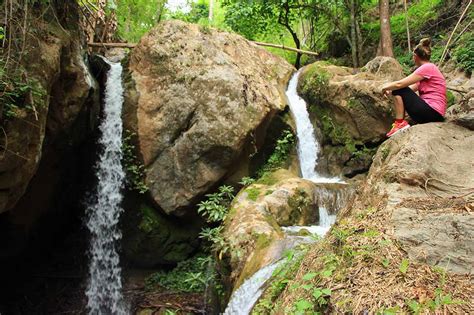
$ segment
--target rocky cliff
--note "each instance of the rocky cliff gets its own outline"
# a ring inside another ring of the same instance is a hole
[[[58,209],[55,204],[60,193],[64,187],[72,187],[77,174],[81,172],[78,150],[80,145],[84,144],[95,128],[99,110],[99,97],[97,84],[88,70],[86,52],[81,45],[82,41],[78,25],[78,9],[76,4],[67,2],[46,7],[35,7],[28,17],[28,23],[34,26],[34,32],[27,32],[21,54],[22,58],[19,65],[29,87],[23,98],[18,98],[13,111],[8,117],[2,114],[2,126],[0,166],[0,214],[0,223],[2,227],[2,240],[5,244],[1,254],[6,256],[19,251],[28,239],[30,231],[38,221]],[[56,216],[62,216],[67,210],[63,209]],[[7,110],[6,104],[2,111]],[[12,49],[12,54],[17,53]]]

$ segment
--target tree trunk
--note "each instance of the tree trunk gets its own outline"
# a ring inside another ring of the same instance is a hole
[[[408,52],[411,53],[411,39],[409,27],[408,15],[407,0],[404,0],[404,4],[405,18],[406,24],[407,36]]]
[[[352,46],[351,44],[352,49],[351,49],[353,65],[355,67],[359,67],[359,59],[358,61],[359,48],[357,44],[356,24],[356,17],[355,0],[351,0],[350,3],[350,35]]]
[[[394,57],[390,25],[389,1],[390,0],[379,0],[380,22],[380,35],[381,51],[381,55],[384,56]]]
[[[208,15],[209,22],[212,22],[213,18],[214,4],[214,0],[210,0],[209,3],[209,17]]]

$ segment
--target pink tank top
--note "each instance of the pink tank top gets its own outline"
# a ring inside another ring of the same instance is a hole
[[[444,77],[440,71],[437,66],[432,63],[426,63],[417,68],[414,73],[419,75],[423,77],[424,79],[418,82],[418,88],[420,96],[425,102],[443,116],[445,115],[446,109],[447,100],[446,93],[446,82]]]

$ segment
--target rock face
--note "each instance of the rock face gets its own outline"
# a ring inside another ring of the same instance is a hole
[[[174,264],[184,260],[195,251],[199,244],[198,235],[201,229],[199,223],[179,222],[159,213],[151,207],[145,204],[134,203],[134,210],[128,206],[124,214],[123,240],[122,245],[124,255],[126,259],[136,266],[149,268],[158,265]]]
[[[401,67],[395,59],[386,57],[378,57],[366,65],[361,72],[355,73],[353,69],[331,65],[323,62],[318,62],[304,68],[299,80],[298,89],[299,94],[307,101],[312,119],[317,127],[318,136],[322,145],[322,158],[318,164],[319,172],[351,177],[364,172],[368,171],[376,146],[383,141],[392,121],[390,101],[382,96],[380,89],[383,84],[389,81],[403,78],[403,72]]]
[[[15,240],[25,240],[33,224],[54,207],[51,198],[63,187],[66,180],[74,181],[74,174],[81,171],[79,166],[75,163],[79,157],[75,149],[89,137],[95,127],[95,122],[99,109],[97,84],[90,74],[85,62],[85,53],[82,48],[77,23],[78,15],[73,14],[79,10],[74,3],[54,4],[56,10],[59,6],[69,13],[67,17],[54,17],[50,11],[41,13],[41,17],[35,16],[36,11],[30,12],[35,19],[46,19],[36,26],[39,34],[27,38],[22,64],[31,89],[17,104],[18,108],[14,117],[1,117],[2,128],[4,132],[1,140],[2,150],[0,157],[0,213],[5,212],[0,218],[0,224],[3,226],[0,237],[6,244],[1,253],[8,256],[10,247],[15,252],[22,248]],[[69,26],[65,29],[58,24],[59,20]],[[52,5],[48,10],[54,10]]]
[[[281,59],[256,46],[239,36],[178,21],[168,21],[160,24],[143,37],[130,56],[128,87],[125,114],[125,125],[138,134],[138,148],[146,169],[146,182],[155,201],[165,212],[180,215],[191,205],[225,176],[231,174],[238,161],[249,159],[243,153],[246,148],[251,148],[258,143],[273,115],[286,106],[284,91],[293,67]]]
[[[392,223],[395,231],[394,235],[400,242],[411,258],[415,260],[441,266],[452,272],[469,274],[473,272],[474,260],[474,220],[473,211],[474,166],[472,157],[474,153],[474,131],[449,123],[431,123],[429,124],[413,126],[406,133],[393,138],[380,147],[369,175],[369,183],[381,187],[388,195],[388,207],[392,212]]]

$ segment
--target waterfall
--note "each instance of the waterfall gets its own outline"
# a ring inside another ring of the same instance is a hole
[[[313,126],[309,118],[306,103],[297,93],[297,87],[300,70],[290,80],[286,93],[289,103],[290,109],[296,124],[297,140],[297,148],[301,171],[302,178],[310,180],[317,183],[332,183],[345,184],[338,177],[327,178],[317,174],[316,169],[317,161],[320,148],[316,139]],[[224,313],[228,315],[246,315],[250,313],[255,304],[263,293],[265,284],[271,277],[276,268],[285,261],[281,260],[263,267],[248,279],[234,292]],[[323,187],[319,187],[315,193],[318,199],[319,219],[319,224],[314,226],[296,226],[282,227],[282,230],[286,233],[287,237],[295,237],[302,230],[306,230],[312,234],[316,234],[322,237],[328,232],[331,226],[336,220],[334,213],[344,206],[347,199],[345,193],[346,189],[327,189]]]
[[[262,268],[254,274],[248,279],[233,293],[229,303],[225,310],[224,315],[237,315],[249,314],[255,304],[263,292],[263,284],[271,277],[273,273],[280,265],[284,263],[284,259],[274,263],[273,263]]]
[[[122,68],[120,64],[111,63],[107,62],[111,67],[108,73],[105,93],[104,116],[100,126],[101,135],[99,141],[102,151],[98,162],[96,175],[98,179],[97,189],[94,202],[87,208],[87,227],[91,235],[89,253],[90,258],[89,267],[89,276],[86,293],[89,313],[94,315],[105,314],[128,314],[126,306],[123,300],[120,261],[116,248],[116,244],[121,238],[121,233],[117,227],[122,209],[120,205],[122,198],[121,189],[124,178],[124,172],[121,164],[122,156],[122,123],[121,114],[123,101]]]
[[[297,148],[301,171],[301,177],[319,183],[339,183],[341,182],[339,178],[326,178],[316,173],[315,166],[316,168],[320,147],[316,139],[313,126],[309,118],[306,102],[298,95],[297,90],[298,79],[301,72],[300,70],[294,74],[289,83],[286,93],[289,103],[290,109],[296,123],[297,139]]]

